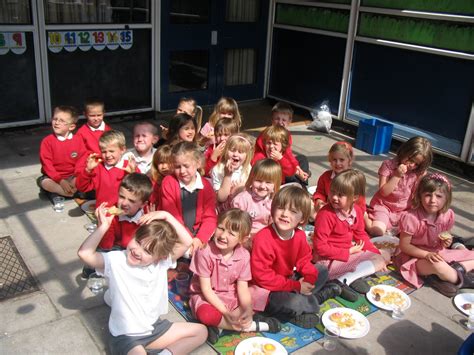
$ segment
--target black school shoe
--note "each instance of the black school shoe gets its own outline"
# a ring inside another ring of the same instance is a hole
[[[361,294],[365,294],[369,292],[370,288],[370,286],[367,281],[363,278],[360,278],[352,282],[349,286],[351,288],[357,292]]]
[[[281,324],[279,320],[273,317],[267,317],[261,314],[257,313],[253,315],[253,321],[255,321],[256,325],[256,331],[259,332],[260,328],[259,324],[260,322],[268,324],[269,330],[266,332],[272,333],[276,333],[280,332],[281,328]]]
[[[359,298],[359,294],[346,284],[336,279],[331,281],[339,285],[341,289],[341,292],[340,297],[350,302],[356,302]]]
[[[212,326],[207,326],[208,334],[207,341],[211,344],[216,344],[219,339],[220,333],[219,328]]]
[[[82,270],[81,277],[83,279],[88,279],[91,274],[95,272],[95,269],[93,268],[87,267],[89,266],[84,266]]]
[[[336,283],[331,281],[331,282],[326,283],[322,289],[315,295],[320,305],[330,298],[334,298],[341,295],[342,291],[342,290],[341,286]]]
[[[318,315],[311,313],[302,313],[304,314],[298,315],[288,320],[291,323],[299,327],[307,329],[315,328],[319,323],[320,320]]]

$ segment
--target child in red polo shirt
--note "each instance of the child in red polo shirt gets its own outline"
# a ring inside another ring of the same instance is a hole
[[[104,201],[109,206],[116,205],[118,198],[118,191],[121,181],[128,172],[135,171],[135,167],[126,160],[121,159],[126,150],[125,137],[123,133],[115,130],[111,130],[104,133],[99,140],[99,145],[101,150],[101,154],[93,153],[89,154],[85,166],[78,169],[76,184],[79,191],[86,192],[96,190],[96,206],[101,205]]]
[[[84,115],[88,121],[83,126],[79,128],[77,135],[83,140],[86,151],[93,152],[99,154],[101,153],[99,145],[99,139],[104,132],[112,130],[103,120],[104,118],[104,102],[96,98],[89,98],[84,105]]]
[[[84,153],[84,147],[81,139],[72,133],[76,127],[78,115],[74,108],[67,106],[58,106],[53,110],[52,125],[53,133],[44,138],[41,143],[40,150],[41,171],[43,175],[39,180],[40,187],[46,191],[55,194],[68,197],[72,197],[76,191],[76,185],[75,168]]]
[[[327,266],[311,264],[312,253],[304,232],[297,227],[306,224],[311,212],[311,199],[308,193],[298,186],[291,185],[279,190],[274,197],[271,207],[273,223],[256,234],[253,239],[253,245],[251,259],[251,267],[253,279],[256,285],[266,290],[267,301],[264,313],[270,316],[278,318],[282,322],[290,322],[304,328],[314,328],[319,322],[318,312],[320,304],[329,298],[338,296],[342,290],[335,284],[325,284],[328,277]]]

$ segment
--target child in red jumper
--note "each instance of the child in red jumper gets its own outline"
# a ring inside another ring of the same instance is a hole
[[[285,183],[294,182],[298,182],[303,185],[307,185],[311,173],[309,169],[309,164],[306,156],[299,154],[297,155],[292,152],[292,137],[289,131],[288,146],[284,155],[292,162],[292,165],[296,166],[296,171],[295,175],[285,177]],[[272,126],[280,126],[288,129],[292,121],[294,112],[293,108],[289,104],[282,102],[277,102],[272,109]],[[265,150],[262,134],[257,137],[255,151],[264,152]]]
[[[95,98],[87,99],[84,106],[84,115],[88,121],[78,130],[77,135],[83,140],[86,151],[100,154],[101,152],[99,145],[99,140],[103,133],[112,129],[103,121],[104,117],[104,102]]]
[[[197,249],[202,247],[211,237],[217,225],[216,206],[216,197],[213,188],[207,179],[203,179],[198,171],[202,165],[203,161],[203,155],[198,149],[197,145],[191,142],[184,141],[177,144],[172,148],[173,163],[173,175],[166,176],[162,181],[161,192],[161,209],[170,212],[179,221],[188,228],[192,236],[194,236],[192,245],[189,252],[193,254]]]
[[[315,232],[313,236],[314,254],[314,261],[321,265],[327,266],[329,270],[329,279],[338,279],[342,290],[341,297],[351,301],[356,301],[359,293],[367,293],[370,287],[362,278],[378,271],[386,269],[386,265],[390,259],[390,255],[385,250],[379,251],[371,242],[365,230],[365,224],[362,210],[355,202],[360,194],[365,190],[365,177],[360,172],[353,170],[348,170],[339,174],[332,180],[329,197],[329,204],[325,205],[317,214],[315,224]]]
[[[256,142],[255,151],[251,164],[254,165],[256,161],[267,158],[270,158],[279,163],[282,169],[282,183],[285,183],[287,177],[295,175],[298,166],[296,160],[292,154],[290,155],[288,150],[290,135],[286,128],[280,126],[269,126],[261,134],[263,145],[263,151]]]
[[[122,157],[126,150],[125,136],[121,131],[112,130],[104,133],[99,140],[101,155],[92,152],[87,158],[86,164],[84,168],[79,168],[76,183],[78,190],[82,192],[87,192],[92,190],[96,190],[96,206],[100,205],[105,201],[109,207],[116,204],[118,199],[118,191],[121,181],[128,172],[135,171],[133,164],[129,164],[128,160],[123,160]]]
[[[273,223],[269,226],[264,228],[254,236],[251,260],[252,275],[255,283],[266,291],[268,297],[264,313],[270,316],[275,317],[284,322],[288,321],[304,328],[313,328],[318,324],[319,318],[317,314],[319,310],[319,305],[327,299],[339,295],[341,291],[340,286],[333,284],[325,285],[328,275],[327,268],[322,265],[315,265],[311,263],[312,254],[304,232],[298,226],[306,224],[311,210],[311,199],[308,193],[298,186],[291,185],[279,190],[273,199],[271,208]]]
[[[41,188],[48,192],[68,197],[72,197],[76,191],[75,174],[75,168],[84,153],[84,147],[81,139],[72,133],[76,127],[78,116],[74,108],[67,106],[58,106],[53,110],[52,125],[53,133],[44,138],[41,143],[40,150],[41,171],[43,175],[39,180],[39,184]]]

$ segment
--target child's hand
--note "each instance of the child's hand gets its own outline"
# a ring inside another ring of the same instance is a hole
[[[357,243],[356,243],[350,248],[349,252],[350,254],[354,254],[359,252],[363,250],[364,244],[364,240],[363,242],[362,240]]]
[[[241,324],[239,320],[239,316],[233,312],[225,312],[227,313],[223,313],[223,316],[227,322],[228,323],[230,324],[235,331],[242,331],[243,329]]]
[[[444,261],[444,260],[438,253],[432,252],[428,252],[425,256],[425,260],[429,261],[430,263],[434,263]]]
[[[168,128],[162,125],[160,125],[161,132],[161,136],[163,139],[167,139],[167,137],[169,130]]]
[[[59,184],[66,194],[70,196],[74,194],[76,191],[75,185],[71,182],[65,179],[61,179],[63,180],[60,180]]]
[[[319,211],[326,203],[325,204],[322,200],[318,199],[317,198],[315,205],[315,212],[319,212]]]
[[[251,307],[246,308],[248,309],[242,309],[242,311],[239,320],[240,325],[242,329],[243,330],[244,330],[250,327],[253,320],[253,312]]]
[[[169,212],[164,211],[160,210],[161,211],[151,211],[140,218],[138,223],[141,225],[149,224],[151,221],[156,220],[166,220],[170,216]]]
[[[130,157],[128,159],[128,163],[126,167],[124,169],[126,172],[130,174],[131,173],[136,172],[137,166],[137,164],[134,157],[131,154]]]
[[[448,233],[443,233],[439,235],[440,243],[444,248],[448,248],[452,245],[453,239],[452,235],[451,235]]]
[[[102,162],[102,159],[99,154],[95,153],[93,153],[88,156],[86,164],[86,170],[89,174],[90,173]]]
[[[302,179],[303,181],[307,181],[309,177],[309,174],[303,171],[299,165],[296,169],[296,175]]]
[[[276,161],[280,161],[281,160],[283,156],[282,153],[272,149],[270,153],[270,158]]]
[[[215,143],[214,145],[214,149],[212,154],[211,155],[211,160],[215,162],[222,156],[226,142],[224,141],[223,141],[217,145]]]
[[[146,214],[157,211],[156,206],[156,204],[152,203],[148,203],[146,206],[145,212]]]
[[[197,250],[202,248],[203,246],[203,245],[202,241],[198,238],[193,238],[192,244],[190,248],[190,251],[191,255],[194,255]]]
[[[107,227],[108,228],[111,224],[115,216],[107,213],[107,204],[108,203],[104,202],[95,210],[95,214],[97,218],[99,227],[103,225]]]
[[[310,295],[312,294],[311,290],[312,291],[314,287],[314,285],[303,280],[303,278],[302,277],[299,281],[301,285],[300,292],[301,294],[306,295]]]
[[[226,163],[224,171],[224,173],[226,176],[230,176],[240,167],[233,165],[233,161],[229,159]]]
[[[404,164],[400,164],[395,172],[395,175],[400,178],[402,177],[406,174],[407,170],[407,166]]]

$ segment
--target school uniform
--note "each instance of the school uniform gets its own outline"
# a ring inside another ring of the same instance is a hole
[[[83,141],[86,151],[91,152],[98,154],[102,154],[99,145],[99,140],[103,133],[107,131],[111,130],[111,127],[104,123],[103,121],[98,128],[94,128],[90,126],[86,123],[78,129],[77,134]]]

